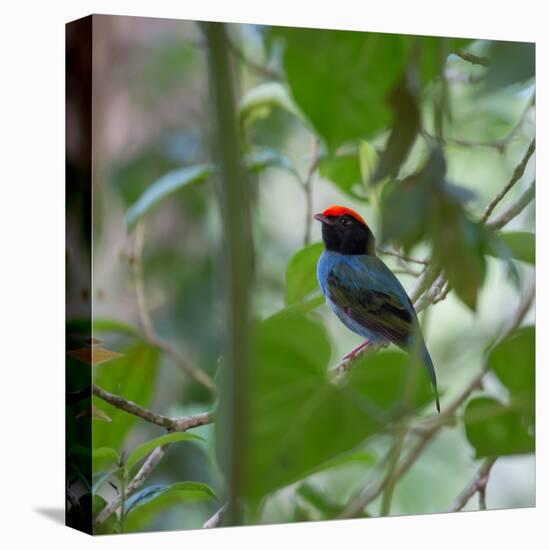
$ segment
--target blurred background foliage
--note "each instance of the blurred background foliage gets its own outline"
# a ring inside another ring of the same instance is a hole
[[[380,247],[442,266],[448,278],[448,296],[428,309],[422,325],[438,374],[443,410],[488,360],[492,370],[485,383],[395,487],[391,515],[444,512],[473,477],[483,457],[500,457],[492,469],[487,494],[488,509],[529,506],[535,504],[534,419],[534,329],[524,327],[487,354],[490,345],[504,334],[534,278],[535,226],[533,201],[501,231],[483,222],[484,209],[516,174],[518,178],[488,221],[494,220],[527,191],[534,179],[534,46],[529,44],[246,25],[227,25],[239,89],[238,115],[244,159],[250,176],[255,263],[252,314],[255,321],[249,461],[244,493],[254,509],[248,521],[262,523],[328,519],[340,516],[351,499],[382,474],[393,435],[388,426],[404,413],[398,406],[408,361],[391,348],[364,360],[341,385],[334,385],[325,374],[360,340],[342,326],[318,297],[315,266],[322,249],[319,227],[312,225],[311,215],[336,202],[358,209],[373,229]],[[223,348],[223,269],[220,259],[221,227],[209,141],[212,128],[205,38],[195,22],[140,18],[95,16],[94,65],[93,295],[78,299],[93,300],[94,336],[124,356],[93,366],[94,384],[164,415],[183,416],[215,409],[215,395],[176,366],[178,361],[148,337],[136,297],[136,276],[140,277],[155,333],[197,369],[215,378]],[[125,503],[123,531],[199,528],[223,503],[224,479],[217,465],[215,427],[209,424],[191,431],[201,439],[175,441],[140,491]],[[166,432],[93,397],[96,413],[93,420],[94,508],[96,513],[121,491],[120,467],[134,449]],[[426,265],[382,255],[410,292]],[[433,415],[434,407],[427,381],[421,378],[413,403],[414,415]],[[96,532],[120,532],[121,520],[113,514]],[[379,499],[357,514],[379,516]],[[136,252],[136,232],[141,232],[144,247]],[[534,327],[531,310],[524,324]],[[465,509],[478,509],[476,498]]]

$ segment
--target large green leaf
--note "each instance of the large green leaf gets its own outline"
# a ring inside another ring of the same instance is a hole
[[[407,55],[408,43],[402,36],[371,33],[295,28],[277,28],[272,31],[285,39],[284,67],[294,100],[332,151],[344,142],[369,136],[388,125],[391,120],[391,113],[385,99],[403,71]]]
[[[142,342],[139,342],[124,350],[123,357],[95,367],[93,371],[93,380],[95,384],[110,392],[118,394],[144,407],[148,406],[153,395],[159,359],[159,350]],[[139,421],[137,417],[115,407],[94,396],[93,401],[98,406],[113,420],[109,423],[95,422],[93,432],[93,448],[111,447],[119,451],[123,450],[126,438],[132,427]],[[94,460],[94,471],[105,468],[108,463],[105,459]]]
[[[316,272],[317,268],[317,264],[324,247],[322,243],[316,243],[307,246],[296,253],[289,261],[286,272],[286,284],[285,301],[287,305],[295,304],[301,301],[307,297],[314,291],[319,289]]]
[[[520,409],[505,405],[492,398],[482,397],[471,400],[468,404],[464,416],[466,432],[468,440],[475,449],[477,458],[486,457],[492,457],[531,453],[535,451],[535,438],[530,426],[525,422],[525,418]]]
[[[215,167],[211,164],[205,164],[201,165],[191,166],[169,172],[161,177],[150,185],[133,205],[128,210],[126,218],[127,227],[131,229],[136,225],[138,221],[160,202],[174,193],[187,186],[205,181],[209,177],[215,172]]]
[[[535,236],[533,233],[518,231],[512,232],[504,232],[497,234],[499,238],[509,250],[512,257],[518,260],[533,264],[535,264]],[[487,251],[490,255],[498,257],[499,255],[497,250],[492,247]]]
[[[176,432],[168,434],[153,439],[146,442],[135,449],[128,455],[126,462],[126,468],[130,469],[149,454],[156,448],[165,445],[182,441],[204,441],[204,439],[197,435],[185,432]]]
[[[441,72],[442,65],[448,54],[465,45],[469,41],[360,32],[294,28],[273,28],[271,32],[275,38],[281,38],[285,41],[284,67],[293,97],[301,110],[332,152],[345,142],[368,137],[388,127],[392,119],[389,97],[399,81],[404,78],[407,62],[417,62],[420,66],[421,82],[425,84]],[[398,155],[403,156],[414,136],[417,125],[411,124],[406,127],[412,131],[400,146]]]
[[[490,367],[510,392],[511,402],[518,405],[533,417],[535,405],[535,329],[532,325],[519,329],[496,345],[490,353],[487,360]]]
[[[254,359],[250,392],[251,400],[249,455],[244,491],[249,500],[256,504],[266,494],[301,479],[330,464],[333,459],[350,451],[367,438],[382,429],[401,412],[403,389],[407,376],[409,363],[405,354],[396,352],[376,354],[366,359],[339,384],[330,381],[327,371],[330,354],[330,345],[326,332],[319,322],[303,316],[282,312],[262,322],[254,333]],[[418,382],[418,392],[412,392],[412,401],[422,404],[433,398],[427,376],[421,376]],[[224,451],[218,448],[218,456]]]
[[[468,404],[465,414],[465,420],[467,436],[470,442],[475,448],[477,456],[495,456],[530,453],[535,451],[535,327],[527,326],[515,331],[495,346],[490,352],[487,359],[488,365],[496,374],[509,391],[509,404],[503,404],[491,398],[480,398],[473,400]]]

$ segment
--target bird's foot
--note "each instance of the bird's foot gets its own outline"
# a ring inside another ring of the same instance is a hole
[[[369,340],[366,340],[343,357],[344,360],[349,360],[355,358],[364,348],[368,347],[371,343]]]

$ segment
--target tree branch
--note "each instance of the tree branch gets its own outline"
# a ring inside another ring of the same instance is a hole
[[[535,150],[535,137],[531,142],[522,160],[516,167],[510,180],[485,209],[480,220],[481,223],[485,223],[488,219],[495,208],[510,190],[522,177],[529,160]]]
[[[479,509],[486,510],[485,491],[491,469],[498,458],[488,458],[483,463],[469,484],[464,489],[456,499],[449,511],[450,512],[456,512],[462,510],[463,508],[474,494],[478,492],[479,494]]]
[[[520,198],[503,213],[497,218],[486,225],[497,230],[502,228],[513,219],[519,215],[533,200],[535,196],[535,180],[534,180]]]
[[[212,413],[204,413],[183,417],[170,417],[156,413],[122,397],[111,393],[93,384],[93,394],[117,408],[170,431],[186,431],[192,428],[212,423],[214,419]],[[121,506],[121,504],[140,488],[164,456],[168,445],[164,445],[153,450],[136,475],[122,492],[113,499],[97,516],[94,521],[94,525],[99,525]]]
[[[142,419],[172,431],[185,431],[191,428],[208,424],[213,422],[213,413],[203,413],[195,415],[182,417],[170,417],[156,413],[118,395],[113,394],[94,384],[92,388],[93,394],[117,408]]]
[[[94,521],[94,527],[100,524],[119,508],[123,500],[126,500],[142,486],[147,478],[157,466],[164,456],[168,445],[165,445],[154,449],[145,461],[136,475],[128,485],[124,494],[119,494],[106,506],[98,514]]]

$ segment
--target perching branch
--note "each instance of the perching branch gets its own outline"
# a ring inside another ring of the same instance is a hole
[[[201,370],[196,368],[167,341],[160,338],[156,333],[147,305],[144,283],[142,257],[142,253],[144,238],[144,227],[143,222],[140,222],[135,229],[135,234],[134,245],[131,260],[131,264],[133,269],[135,290],[139,316],[147,342],[157,347],[169,356],[180,369],[199,383],[211,391],[215,391],[215,385],[212,379],[208,374]]]
[[[456,499],[449,511],[454,512],[461,511],[473,495],[478,492],[479,496],[479,508],[486,511],[485,492],[486,486],[489,478],[490,472],[497,458],[488,458],[483,463],[469,484],[464,489]]]
[[[113,394],[94,384],[92,389],[94,395],[117,408],[142,419],[172,431],[185,431],[191,428],[208,424],[213,422],[213,413],[201,413],[196,415],[181,417],[170,417],[156,413],[118,395]]]

